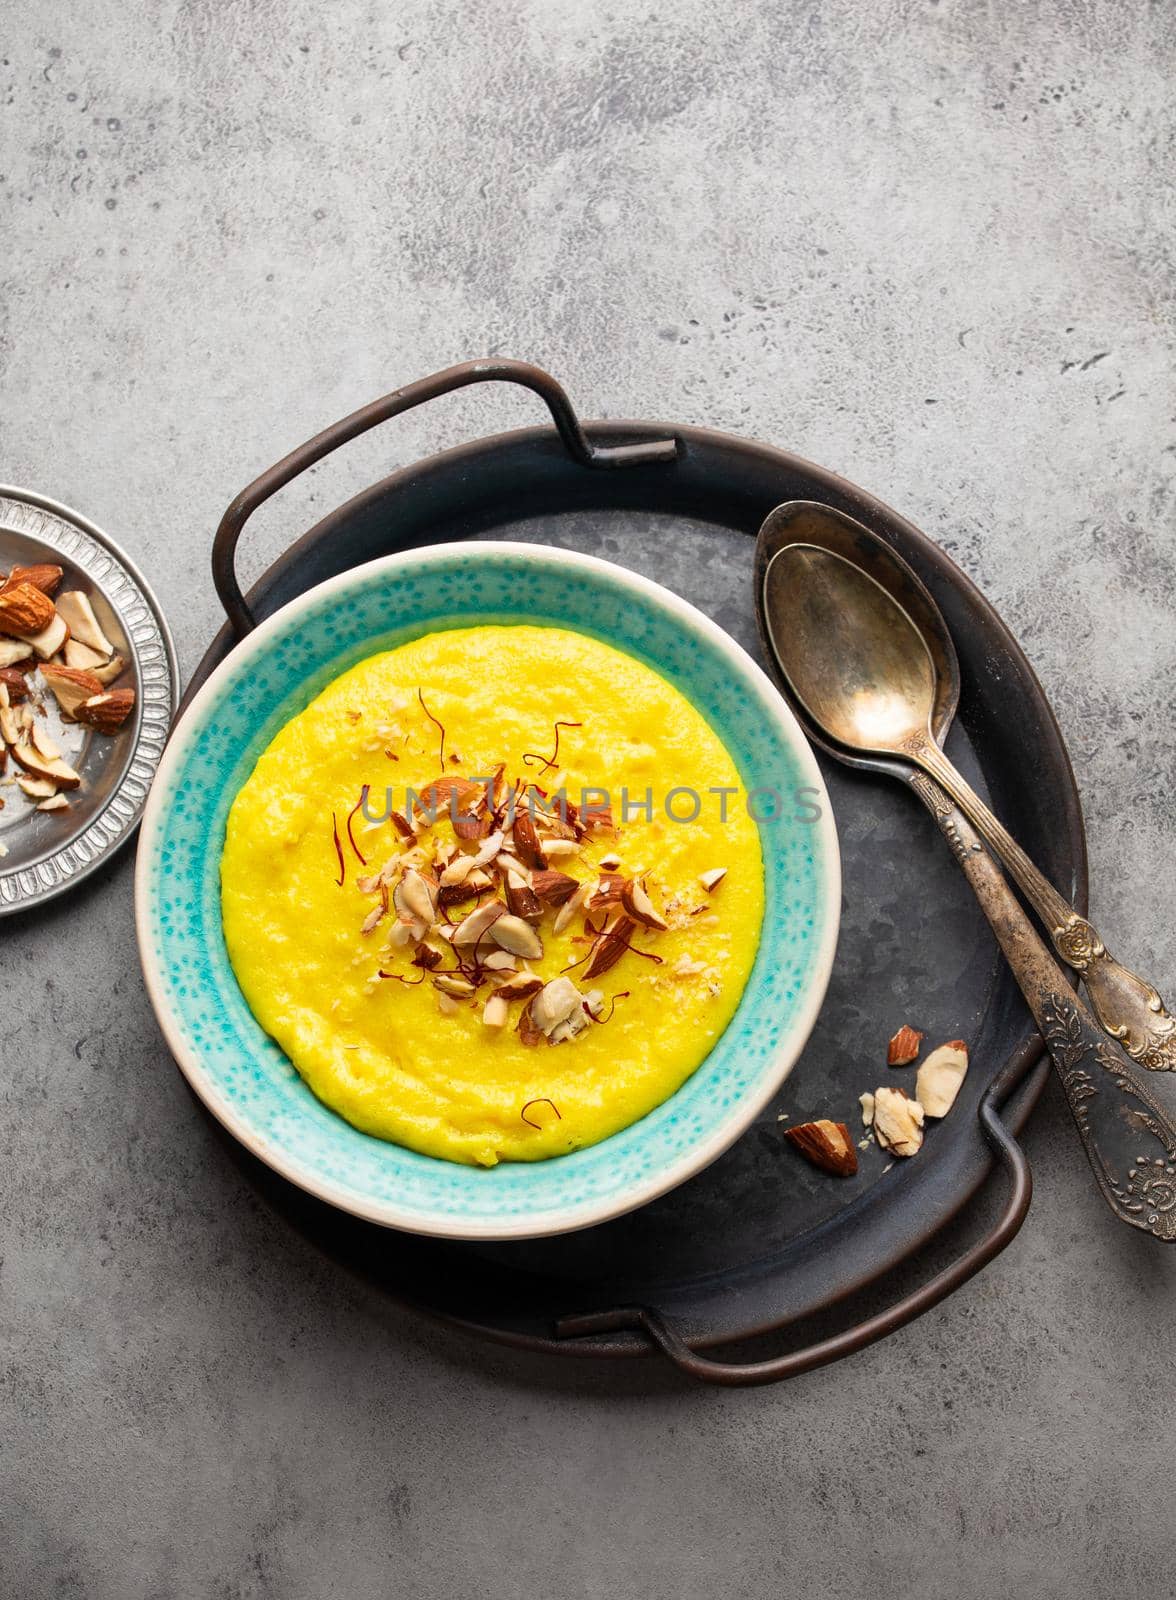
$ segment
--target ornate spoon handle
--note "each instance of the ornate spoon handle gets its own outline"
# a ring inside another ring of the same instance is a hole
[[[950,796],[1001,859],[1042,920],[1061,959],[1083,976],[1094,1011],[1105,1032],[1121,1043],[1130,1056],[1148,1071],[1176,1071],[1176,1019],[1169,1014],[1158,991],[1110,956],[1094,927],[1075,910],[1043,875],[994,814],[975,793],[929,735],[917,735],[905,744],[902,751],[923,767]]]
[[[932,814],[965,872],[1041,1031],[1060,1078],[1087,1155],[1105,1201],[1121,1220],[1164,1241],[1176,1241],[1176,1125],[1150,1092],[1137,1067],[1100,1032],[1092,1016],[1070,988],[1017,901],[995,861],[987,854],[963,813],[937,785],[921,773],[913,773],[909,783]]]

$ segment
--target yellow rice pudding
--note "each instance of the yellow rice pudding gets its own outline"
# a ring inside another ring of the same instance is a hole
[[[735,1011],[755,958],[763,911],[763,870],[758,836],[738,773],[718,734],[684,697],[649,667],[587,636],[555,628],[486,626],[433,633],[358,665],[334,682],[274,738],[232,806],[222,861],[222,905],[226,946],[251,1011],[321,1100],[360,1130],[435,1157],[475,1164],[548,1158],[595,1143],[636,1121],[673,1094],[707,1056]],[[500,984],[525,997],[490,1004]],[[557,998],[564,1021],[544,1033]],[[493,857],[468,873],[462,856]]]

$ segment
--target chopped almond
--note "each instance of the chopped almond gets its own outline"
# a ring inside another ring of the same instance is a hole
[[[131,688],[108,690],[93,696],[82,703],[75,712],[76,720],[107,734],[113,734],[125,723],[134,707],[136,696]]]
[[[108,663],[108,657],[71,636],[66,642],[64,648],[64,659],[67,666],[79,670],[92,671],[97,675]]]
[[[635,923],[623,914],[618,914],[597,940],[592,956],[583,975],[586,982],[603,975],[615,965],[628,947],[631,936],[635,930]]]
[[[631,880],[623,885],[621,892],[621,899],[625,909],[633,920],[656,931],[663,931],[668,928],[668,924],[663,916],[656,911],[643,884],[637,880]]]
[[[578,881],[569,875],[552,869],[548,869],[531,874],[531,886],[537,898],[545,904],[555,906],[562,906],[577,890],[579,886]]]
[[[437,910],[436,897],[432,886],[420,872],[410,868],[403,875],[393,893],[393,901],[397,914],[428,927],[436,920]]]
[[[513,1001],[529,999],[543,988],[543,980],[535,974],[521,973],[509,977],[497,987],[496,993],[508,1001]]]
[[[13,667],[0,669],[0,683],[6,692],[7,697],[4,702],[7,705],[16,705],[28,699],[30,691],[26,675]]]
[[[549,861],[560,859],[569,859],[580,854],[581,846],[577,840],[558,837],[543,840],[543,847],[544,852]]]
[[[553,923],[553,932],[558,935],[569,926],[576,914],[584,911],[593,888],[591,882],[585,881],[580,884],[569,898],[560,906]]]
[[[545,1037],[542,1031],[536,1024],[531,1013],[532,1003],[525,1004],[522,1008],[517,1026],[517,1030],[521,1043],[528,1047],[534,1047]]]
[[[473,997],[475,991],[475,986],[471,981],[458,974],[440,974],[433,979],[434,985],[441,993],[460,999]]]
[[[499,858],[504,838],[503,832],[498,830],[488,836],[471,859],[473,870],[477,871],[485,868],[492,862]]]
[[[452,939],[455,944],[464,945],[474,945],[488,932],[496,921],[505,914],[505,907],[497,902],[490,902],[480,906],[471,912],[452,932]]]
[[[492,972],[506,972],[513,973],[517,971],[518,963],[518,958],[508,950],[498,948],[490,951],[479,958],[482,966],[485,970]]]
[[[30,743],[17,743],[11,748],[14,761],[33,777],[50,780],[56,787],[70,789],[80,787],[81,776],[61,758],[46,758]]]
[[[627,881],[623,876],[613,873],[605,873],[600,877],[591,894],[588,905],[590,911],[609,905],[620,904]]]
[[[42,678],[54,697],[63,715],[72,718],[83,703],[103,693],[103,685],[99,677],[93,672],[72,668],[52,662],[46,662],[41,669]]]
[[[56,614],[52,600],[38,589],[27,583],[20,583],[0,591],[0,633],[26,640],[41,634],[54,622]]]
[[[22,727],[12,708],[7,687],[0,684],[0,736],[8,746],[14,746],[21,741]]]
[[[51,780],[46,778],[25,776],[16,778],[17,785],[28,798],[36,800],[51,798],[58,793],[56,784]]]
[[[458,855],[445,866],[440,877],[440,885],[442,889],[462,887],[474,867],[474,856]]]
[[[479,800],[484,800],[484,786],[464,778],[446,775],[431,782],[415,799],[414,810],[419,814],[439,819],[451,808],[459,814],[471,814]]]
[[[37,753],[48,762],[57,762],[62,760],[62,753],[43,726],[31,724],[29,734],[29,742]]]
[[[969,1062],[968,1047],[964,1041],[956,1040],[938,1047],[927,1057],[919,1068],[916,1081],[916,1098],[928,1116],[938,1119],[947,1115],[955,1101],[968,1070]]]
[[[923,1142],[924,1109],[919,1101],[910,1099],[901,1089],[885,1086],[877,1088],[874,1097],[873,1128],[879,1145],[901,1157],[907,1158],[917,1153]]]
[[[505,1026],[509,1018],[509,1006],[507,1000],[501,996],[501,992],[497,992],[487,999],[483,1012],[483,1024],[492,1029],[499,1029]]]
[[[122,656],[115,654],[105,665],[99,664],[92,668],[94,676],[98,678],[104,687],[108,687],[125,671],[127,663]],[[69,645],[67,642],[66,651],[68,656]]]
[[[567,977],[561,976],[543,985],[530,1002],[529,1013],[534,1024],[543,1034],[550,1036],[556,1028],[581,1007],[581,995],[575,984]]]
[[[484,814],[480,815],[466,812],[457,814],[453,820],[453,826],[456,837],[464,842],[471,842],[485,836],[490,826],[490,818]]]
[[[29,584],[50,598],[55,593],[64,576],[63,569],[59,566],[47,563],[37,563],[32,565],[14,567],[2,585],[3,590],[7,590],[22,584]]]
[[[889,1066],[902,1066],[910,1064],[917,1058],[924,1034],[904,1024],[889,1041],[887,1061]]]
[[[35,664],[35,659],[30,654],[30,647],[24,640],[8,637],[0,637],[0,668],[6,669],[10,668],[24,672],[30,670]]]
[[[508,906],[513,916],[528,922],[537,922],[542,918],[543,907],[531,886],[520,876],[512,872],[507,872],[504,888]]]
[[[825,1119],[821,1119],[785,1129],[783,1134],[815,1166],[839,1176],[847,1177],[855,1174],[858,1167],[857,1154],[845,1124]]]
[[[68,626],[70,636],[98,653],[105,663],[115,654],[115,647],[106,636],[100,625],[89,597],[80,591],[68,591],[59,596],[56,607],[58,615]]]
[[[535,823],[526,810],[519,810],[515,816],[513,824],[513,838],[516,851],[526,865],[537,870],[544,870],[548,865],[543,846],[540,842]]]
[[[535,929],[517,915],[505,914],[495,919],[489,930],[490,938],[501,947],[522,958],[532,960],[540,959],[543,954],[543,944]]]
[[[50,623],[38,633],[24,636],[26,642],[38,659],[47,660],[59,653],[67,643],[69,636],[69,630],[63,619],[55,615]]]

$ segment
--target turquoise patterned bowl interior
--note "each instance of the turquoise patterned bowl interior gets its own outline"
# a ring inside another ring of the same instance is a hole
[[[550,547],[505,543],[442,546],[382,559],[318,586],[265,622],[232,652],[202,688],[171,737],[148,802],[137,852],[136,913],[142,963],[155,1012],[179,1065],[204,1103],[245,1146],[285,1177],[332,1204],[376,1222],[420,1233],[469,1239],[534,1237],[589,1226],[644,1204],[701,1170],[746,1130],[775,1094],[802,1050],[824,997],[837,939],[841,864],[828,797],[808,744],[781,697],[746,653],[704,615],[664,588],[609,563]],[[365,657],[434,630],[479,623],[555,624],[584,632],[647,662],[686,695],[721,733],[749,791],[756,790],[766,877],[766,915],[758,957],[737,1013],[703,1064],[677,1093],[641,1121],[596,1145],[556,1159],[478,1169],[426,1157],[360,1133],[320,1103],[254,1019],[237,986],[222,937],[219,862],[229,806],[272,737],[337,675]]]

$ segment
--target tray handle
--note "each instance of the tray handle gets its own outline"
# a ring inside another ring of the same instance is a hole
[[[1008,1180],[1008,1191],[1000,1213],[991,1228],[950,1265],[895,1304],[847,1330],[783,1356],[757,1362],[728,1363],[699,1354],[657,1310],[639,1305],[565,1317],[555,1326],[556,1337],[569,1339],[622,1331],[640,1331],[682,1372],[699,1381],[730,1387],[762,1385],[793,1377],[858,1351],[917,1318],[952,1293],[1002,1251],[1022,1227],[1032,1196],[1032,1174],[1025,1154],[1001,1118],[998,1107],[1020,1078],[1014,1060],[988,1088],[977,1110],[981,1128]],[[1050,1068],[1047,1060],[1035,1067],[1034,1076],[1044,1079]]]
[[[241,590],[235,570],[236,548],[246,521],[267,499],[320,459],[382,422],[440,396],[477,383],[496,381],[517,384],[537,394],[546,404],[562,443],[574,460],[587,468],[612,468],[671,461],[678,455],[676,438],[627,444],[597,445],[589,441],[565,390],[552,376],[536,366],[514,359],[468,361],[448,368],[399,389],[355,411],[296,448],[237,495],[223,515],[214,539],[212,563],[214,583],[235,635],[241,639],[255,627],[255,620]]]

